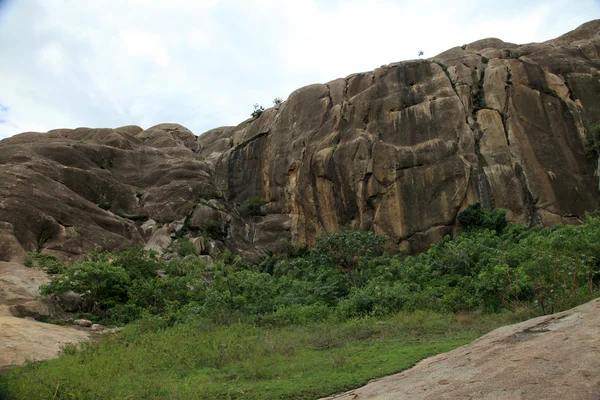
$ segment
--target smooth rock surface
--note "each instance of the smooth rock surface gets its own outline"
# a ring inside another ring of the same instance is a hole
[[[338,400],[360,400],[364,399],[385,400],[407,399],[416,400],[459,399],[518,400],[556,399],[567,400],[596,400],[600,398],[600,298],[567,311],[526,321],[521,323],[500,328],[468,345],[452,351],[423,360],[414,367],[401,373],[372,381],[362,388],[327,398]]]

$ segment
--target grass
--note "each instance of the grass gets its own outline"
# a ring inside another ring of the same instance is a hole
[[[121,334],[85,345],[80,351],[67,350],[57,359],[41,363],[32,363],[0,375],[0,398],[13,399],[276,399],[311,399],[358,387],[373,378],[390,374],[409,368],[423,358],[460,347],[496,327],[524,319],[526,315],[515,313],[487,315],[473,313],[463,314],[439,314],[431,312],[399,313],[383,319],[369,317],[342,322],[331,320],[322,323],[278,328],[240,323],[227,326],[217,326],[205,321],[191,321],[162,329],[156,320],[148,319],[126,327]]]

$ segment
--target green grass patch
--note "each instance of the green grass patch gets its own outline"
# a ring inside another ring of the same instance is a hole
[[[523,319],[525,315],[514,313],[490,315],[474,313],[442,314],[426,311],[402,313],[384,318],[367,317],[343,322],[331,319],[322,323],[278,328],[264,327],[242,323],[225,326],[218,326],[204,320],[189,321],[164,329],[157,318],[144,319],[127,327],[121,334],[85,345],[80,351],[67,351],[58,359],[42,363],[33,363],[6,373],[0,379],[0,398],[13,399],[292,399],[312,399],[361,386],[371,379],[407,369],[423,358],[464,345],[495,327]]]

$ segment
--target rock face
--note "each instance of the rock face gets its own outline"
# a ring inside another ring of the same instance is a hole
[[[51,299],[39,296],[39,286],[43,283],[47,283],[49,279],[44,272],[25,267],[14,263],[0,262],[0,372],[9,367],[22,364],[26,361],[39,361],[56,357],[61,351],[63,346],[91,339],[92,333],[73,328],[48,324],[35,320],[61,319],[66,316],[64,311]]]
[[[468,345],[453,351],[428,358],[407,371],[376,380],[362,388],[327,399],[348,400],[376,399],[380,400],[411,399],[417,400],[440,399],[487,399],[510,400],[558,399],[597,400],[600,395],[600,298],[591,302],[567,311],[500,328]]]
[[[204,235],[212,239],[203,245],[204,249],[232,248],[251,259],[262,251],[277,250],[290,242],[311,242],[325,232],[346,229],[371,230],[388,236],[388,249],[417,251],[457,230],[456,215],[469,204],[480,200],[485,206],[506,208],[509,220],[524,224],[578,223],[587,211],[598,209],[598,160],[583,156],[586,135],[600,120],[600,21],[596,19],[552,41],[519,46],[496,39],[486,39],[449,50],[429,60],[399,62],[323,84],[310,85],[293,92],[286,101],[237,126],[216,128],[197,137],[179,124],[162,124],[146,130],[133,126],[111,129],[54,130],[45,134],[28,132],[0,142],[0,261],[19,261],[27,251],[43,251],[65,258],[76,257],[98,246],[114,250],[139,241],[151,248],[160,251],[175,237]],[[264,199],[266,215],[250,216],[240,212],[244,201],[252,197]]]
[[[24,318],[25,317],[33,318],[38,320],[59,319],[65,316],[63,309],[54,301],[46,297],[41,297],[39,293],[39,288],[41,284],[48,283],[49,279],[43,271],[36,270],[14,263],[0,262],[0,316],[12,316]]]

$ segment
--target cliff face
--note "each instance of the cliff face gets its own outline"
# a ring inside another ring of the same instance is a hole
[[[405,248],[417,251],[457,230],[456,215],[470,203],[481,201],[485,206],[506,208],[511,221],[526,224],[578,223],[586,211],[598,209],[598,160],[583,156],[587,132],[600,121],[600,21],[596,19],[556,39],[544,43],[517,45],[489,38],[449,50],[433,58],[396,63],[368,72],[295,90],[286,101],[237,126],[217,128],[196,138],[190,131],[176,124],[163,124],[144,131],[140,128],[55,130],[47,133],[25,133],[0,142],[0,229],[0,260],[17,260],[27,251],[46,251],[74,257],[96,247],[117,248],[141,240],[158,249],[178,234],[194,236],[201,230],[210,230],[218,241],[198,245],[204,252],[215,251],[224,243],[250,258],[265,250],[276,250],[288,242],[310,242],[323,233],[347,228],[368,230],[387,235],[390,251]],[[266,200],[265,216],[246,216],[238,211],[244,200],[256,196]]]

